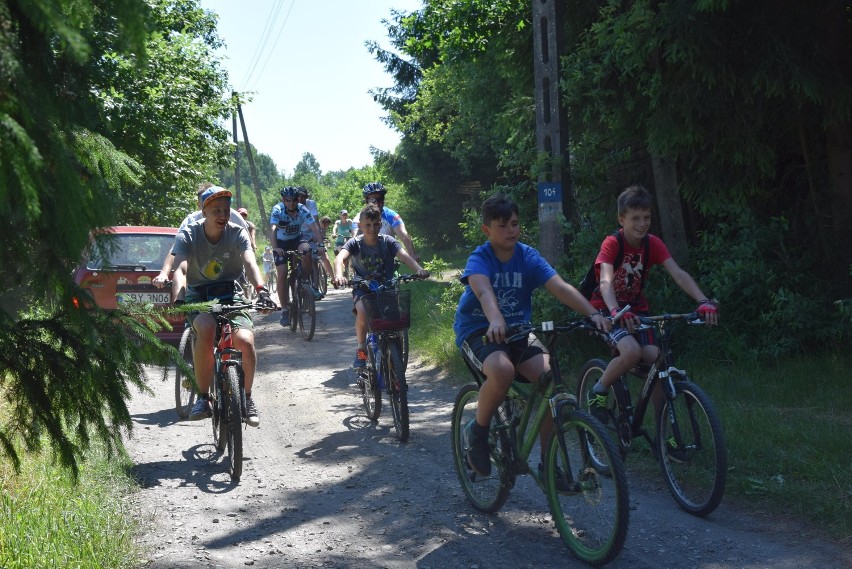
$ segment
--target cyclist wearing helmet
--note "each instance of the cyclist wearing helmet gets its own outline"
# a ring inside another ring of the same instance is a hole
[[[314,236],[308,225],[306,224],[302,226],[302,233],[303,239],[307,240],[310,245],[312,251],[316,252],[326,270],[326,274],[331,275],[333,274],[331,266],[321,237],[319,241],[315,241]],[[306,188],[299,186],[296,190],[296,196],[298,203],[304,206],[310,211],[314,218],[319,223],[320,218],[316,201],[311,199]],[[318,290],[314,289],[314,297],[319,300],[323,297],[322,293]],[[325,234],[324,228],[321,228],[322,238]]]
[[[270,219],[270,242],[275,244],[273,250],[278,280],[278,294],[282,309],[282,315],[279,323],[283,326],[289,326],[289,291],[286,285],[288,270],[285,252],[297,250],[301,253],[306,253],[311,250],[307,240],[303,239],[302,230],[302,225],[307,223],[317,240],[321,240],[320,231],[315,219],[306,207],[297,202],[295,186],[287,186],[280,191],[281,201],[273,207]],[[309,275],[311,271],[311,256],[303,254],[301,258],[303,274]]]
[[[375,204],[381,211],[382,225],[380,234],[394,236],[403,243],[408,254],[419,262],[419,256],[416,254],[412,240],[406,230],[404,222],[399,214],[384,205],[385,197],[387,190],[381,182],[373,182],[365,185],[362,192],[366,205]]]

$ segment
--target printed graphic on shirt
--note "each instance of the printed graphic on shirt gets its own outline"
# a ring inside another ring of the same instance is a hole
[[[624,299],[628,300],[637,297],[641,292],[641,277],[644,266],[641,253],[626,253],[621,266],[615,269],[614,280],[614,285],[616,296],[619,300]]]

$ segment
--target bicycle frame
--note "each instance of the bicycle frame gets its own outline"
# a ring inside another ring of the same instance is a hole
[[[677,320],[687,320],[698,318],[696,313],[682,315],[664,315],[653,317],[640,317],[646,329],[653,327],[659,331],[658,342],[659,353],[656,361],[650,364],[641,364],[627,373],[644,381],[634,408],[627,375],[623,375],[615,382],[613,391],[621,411],[627,418],[625,424],[629,430],[629,438],[624,440],[625,433],[619,433],[623,443],[628,444],[634,437],[643,436],[649,444],[653,446],[653,440],[643,425],[645,415],[652,400],[652,395],[657,385],[662,383],[664,396],[670,401],[674,398],[676,393],[673,382],[687,377],[686,371],[673,366],[673,357],[670,350],[671,332],[667,325]]]
[[[529,459],[536,444],[546,415],[550,413],[554,420],[554,433],[564,453],[566,447],[559,417],[567,405],[572,409],[579,409],[576,397],[568,393],[569,389],[562,376],[558,360],[555,356],[553,348],[558,337],[576,330],[594,328],[584,321],[577,321],[569,325],[556,327],[553,322],[544,322],[541,327],[523,326],[518,333],[507,339],[507,342],[535,332],[547,349],[551,378],[542,392],[541,387],[531,383],[517,373],[510,387],[505,400],[498,409],[499,424],[491,428],[507,433],[510,441],[509,447],[514,456],[509,457],[511,468],[511,483],[513,487],[516,474],[531,474],[540,486],[544,483],[536,471],[529,469]],[[480,388],[486,379],[485,375],[471,363],[466,354],[463,360]],[[516,416],[511,406],[513,401],[520,401],[523,406],[521,416]],[[569,484],[576,484],[570,468],[566,473]],[[510,413],[503,413],[508,403]]]

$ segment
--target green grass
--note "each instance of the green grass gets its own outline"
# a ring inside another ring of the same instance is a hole
[[[826,535],[839,540],[848,540],[852,534],[852,435],[852,392],[848,381],[852,358],[813,354],[760,366],[754,364],[749,355],[744,363],[682,358],[677,362],[711,397],[720,415],[727,440],[729,467],[725,503],[749,512],[759,511],[792,518],[818,528]],[[412,287],[413,326],[411,332],[412,349],[429,363],[447,371],[451,376],[448,380],[460,384],[470,380],[455,346],[452,325],[459,286],[452,292],[450,283],[424,282]],[[628,465],[642,476],[661,477],[659,468],[643,441],[636,441],[637,451],[628,457]],[[608,353],[586,341],[581,350],[572,351],[565,369],[570,370],[569,384],[573,385],[582,363],[589,357],[608,359]]]
[[[126,476],[126,464],[119,460],[109,461],[97,455],[82,465],[79,479],[76,484],[68,471],[52,463],[49,457],[22,453],[22,474],[13,473],[6,463],[0,463],[0,566],[6,569],[20,569],[38,567],[73,567],[83,569],[114,569],[135,567],[138,560],[138,552],[134,544],[135,516],[122,502],[122,498],[134,490],[133,484]]]

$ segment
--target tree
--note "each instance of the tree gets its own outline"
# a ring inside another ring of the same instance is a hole
[[[125,403],[131,387],[145,389],[142,363],[178,354],[160,344],[147,327],[122,310],[107,314],[86,304],[84,292],[73,285],[70,275],[94,228],[108,227],[129,218],[150,219],[140,209],[153,205],[155,219],[167,220],[171,213],[157,208],[168,181],[187,188],[213,166],[207,161],[219,155],[214,119],[218,106],[210,102],[221,79],[210,60],[194,60],[201,67],[192,86],[170,75],[181,58],[192,54],[192,43],[164,23],[198,15],[196,2],[169,2],[60,0],[39,2],[9,0],[0,4],[0,212],[0,222],[15,244],[0,250],[0,327],[0,393],[7,402],[0,428],[0,446],[17,466],[19,442],[29,449],[41,447],[45,438],[60,461],[75,471],[94,437],[112,450],[121,444],[121,431],[133,425]],[[196,146],[184,153],[176,141]],[[166,78],[176,80],[173,92]],[[162,153],[151,140],[168,149]],[[162,123],[148,122],[149,114]],[[187,132],[170,132],[184,126]]]

